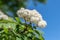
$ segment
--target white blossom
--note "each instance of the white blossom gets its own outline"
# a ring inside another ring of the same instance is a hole
[[[47,25],[46,21],[44,21],[41,15],[38,11],[34,9],[35,10],[31,10],[22,8],[18,10],[17,13],[18,16],[25,19],[25,20],[36,24],[40,27],[45,27]]]
[[[6,15],[2,15],[2,19],[7,20],[8,20],[8,16]]]
[[[24,8],[22,8],[17,11],[17,15],[20,17],[23,17],[23,15],[22,15],[24,11]]]
[[[30,19],[30,21],[37,24],[40,19],[39,17],[33,17],[33,15]]]
[[[32,15],[38,17],[42,18],[41,14],[36,10],[34,10],[36,9],[32,10]]]
[[[0,12],[0,19],[8,20],[8,16],[6,15],[1,11]]]
[[[40,13],[34,9],[33,11],[32,9],[32,15],[31,13],[32,16],[40,18],[41,21],[42,19],[42,17]]]
[[[39,21],[38,24],[39,27],[43,28],[47,25],[46,21],[42,20],[43,21]]]
[[[2,19],[2,16],[0,14],[0,19]]]
[[[38,17],[41,19],[42,19],[41,13],[40,15],[36,10],[30,10],[22,8],[21,9],[17,11],[17,15],[20,17],[26,17],[24,18],[29,17],[30,19],[31,16]]]

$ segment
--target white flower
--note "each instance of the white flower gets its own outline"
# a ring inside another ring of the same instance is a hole
[[[20,17],[25,19],[25,20],[30,22],[33,23],[37,24],[39,27],[45,27],[47,25],[46,21],[44,21],[41,15],[38,11],[34,9],[35,10],[31,10],[22,8],[21,9],[17,11],[17,15]]]
[[[24,8],[22,8],[18,10],[17,13],[17,15],[20,17],[24,17],[22,15],[24,11]]]
[[[8,20],[8,16],[6,15],[2,15],[2,19],[7,20]]]
[[[0,19],[2,19],[2,15],[0,15]]]
[[[32,10],[32,14],[33,16],[37,16],[40,17],[41,16],[42,17],[40,13],[36,10],[34,10],[36,9]]]
[[[40,18],[41,21],[42,19],[42,17],[40,13],[34,9],[33,11],[32,9],[31,15],[36,17]]]
[[[0,19],[8,20],[8,16],[6,15],[1,11],[0,12]]]
[[[47,25],[46,21],[42,20],[43,21],[39,21],[38,24],[39,27],[43,28]]]
[[[30,19],[30,21],[37,24],[40,19],[39,17],[33,17],[33,15]]]
[[[25,12],[27,12],[27,16],[29,16],[30,18],[31,14],[31,10],[25,9],[24,13]]]

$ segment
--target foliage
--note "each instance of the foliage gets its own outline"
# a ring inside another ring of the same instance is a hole
[[[16,20],[14,20],[10,18],[9,19],[11,20],[0,20],[0,40],[44,40],[43,36],[42,38],[42,32],[41,34],[38,30],[37,31],[35,26],[35,28],[31,26],[31,24],[22,23],[21,20],[20,22],[18,17],[16,17]]]

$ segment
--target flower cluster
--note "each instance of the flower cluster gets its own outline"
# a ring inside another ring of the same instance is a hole
[[[7,20],[8,18],[7,14],[6,16],[0,9],[0,19],[2,19]]]
[[[34,9],[35,10],[30,10],[22,8],[21,9],[17,11],[17,15],[21,18],[23,18],[27,21],[32,22],[30,23],[34,23],[38,26],[41,27],[45,27],[47,24],[45,20],[44,21],[40,13],[38,12]]]

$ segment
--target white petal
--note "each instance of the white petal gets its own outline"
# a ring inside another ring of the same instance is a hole
[[[8,16],[6,15],[2,15],[2,17],[4,20],[8,20]]]
[[[43,28],[47,25],[46,21],[42,20],[43,21],[39,21],[38,24],[39,27]]]
[[[40,19],[37,17],[31,17],[30,20],[32,22],[37,24],[37,23]]]

